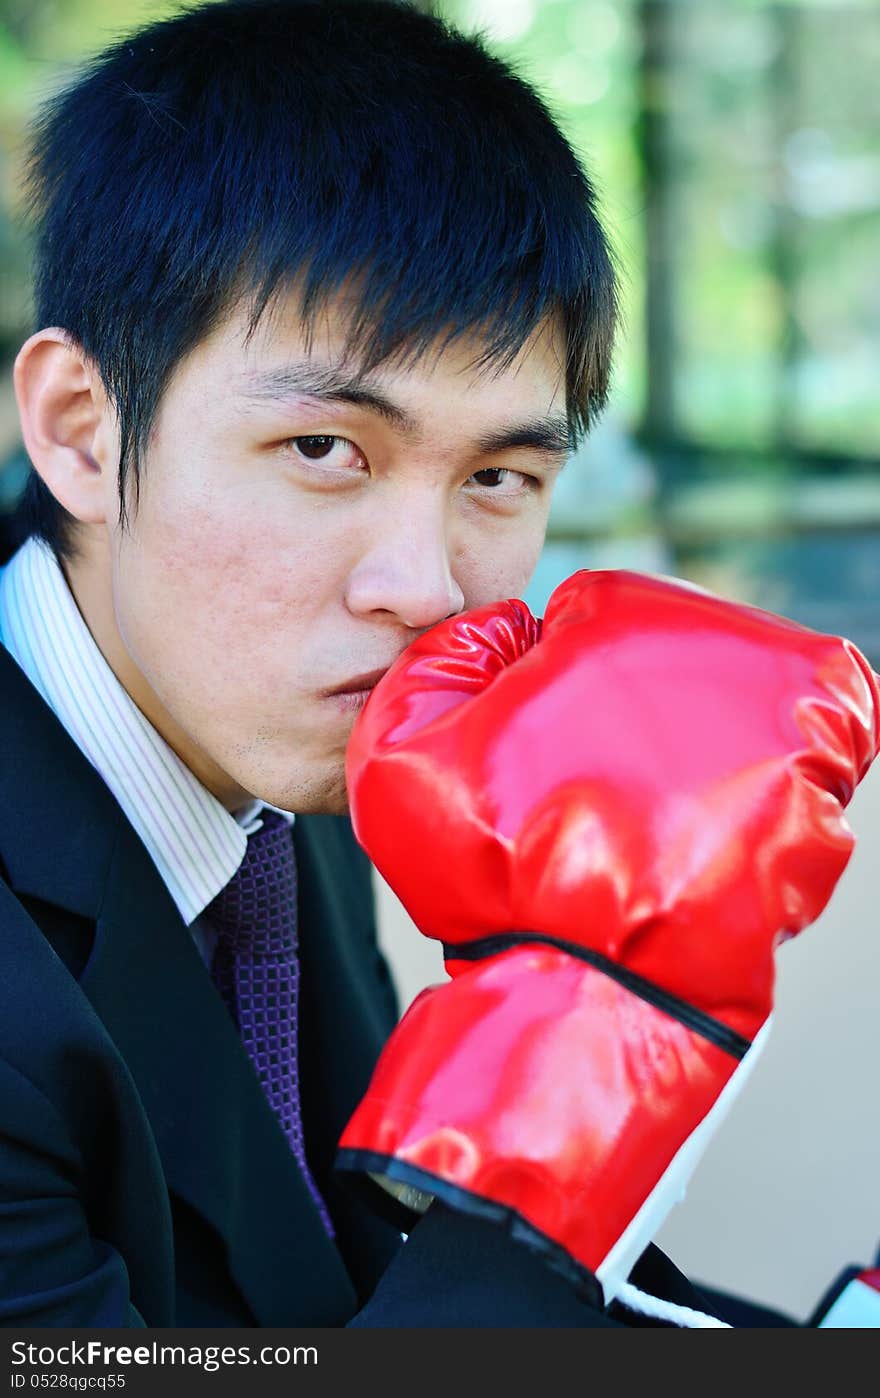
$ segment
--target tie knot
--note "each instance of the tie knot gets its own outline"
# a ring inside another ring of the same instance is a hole
[[[295,855],[290,824],[278,813],[265,807],[262,814],[263,826],[249,836],[244,857],[238,869],[229,882],[205,909],[205,913],[230,951],[254,954],[269,954],[282,948],[296,946],[297,887]]]

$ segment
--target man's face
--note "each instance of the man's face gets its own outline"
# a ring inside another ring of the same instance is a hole
[[[450,614],[523,593],[542,549],[553,481],[564,460],[564,382],[560,333],[547,322],[506,371],[479,375],[468,368],[478,342],[460,342],[405,369],[382,366],[366,379],[341,362],[343,321],[331,310],[322,320],[308,356],[292,301],[245,345],[243,313],[219,328],[179,365],[164,395],[142,466],[140,497],[129,535],[116,526],[115,481],[108,472],[105,524],[92,526],[82,561],[68,571],[75,595],[112,667],[141,708],[186,764],[232,810],[253,795],[292,811],[347,811],[344,772],[346,741],[365,698],[327,694],[371,672],[386,670],[411,641]]]

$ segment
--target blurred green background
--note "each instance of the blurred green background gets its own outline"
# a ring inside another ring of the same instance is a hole
[[[430,7],[467,29],[478,29],[538,87],[583,157],[596,184],[621,276],[624,314],[610,408],[558,482],[548,542],[526,600],[540,612],[553,586],[576,567],[629,566],[674,574],[851,638],[880,666],[880,260],[880,6],[877,1],[653,0],[439,0]],[[11,388],[11,362],[30,325],[27,253],[17,201],[25,122],[36,104],[88,54],[136,24],[179,8],[144,0],[0,0],[0,513],[13,509],[25,472]]]

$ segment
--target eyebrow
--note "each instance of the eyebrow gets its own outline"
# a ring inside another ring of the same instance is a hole
[[[242,395],[247,402],[284,402],[297,397],[305,397],[331,403],[345,403],[372,411],[409,436],[418,436],[418,423],[412,415],[377,387],[370,384],[366,376],[335,366],[303,361],[247,376]],[[561,414],[549,414],[515,423],[480,436],[475,440],[475,447],[482,454],[500,453],[507,450],[522,448],[567,456],[575,448],[568,418]]]

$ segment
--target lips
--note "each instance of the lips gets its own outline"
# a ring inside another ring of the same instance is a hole
[[[355,675],[344,681],[337,686],[323,692],[328,695],[334,695],[359,692],[371,689],[384,675],[391,666],[386,666],[381,668]]]

